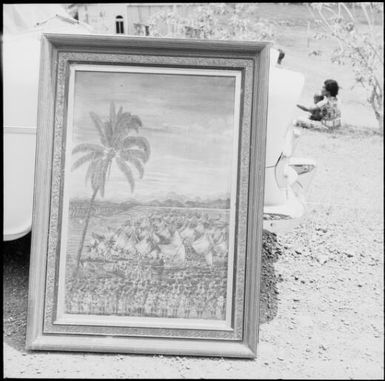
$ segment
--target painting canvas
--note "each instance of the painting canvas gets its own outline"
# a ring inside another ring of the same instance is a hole
[[[231,299],[228,295],[231,291],[237,164],[237,140],[239,128],[240,73],[235,71],[188,69],[171,69],[82,65],[72,67],[70,78],[67,149],[71,156],[67,163],[64,193],[65,222],[62,228],[62,253],[64,253],[62,287],[59,292],[59,308],[64,316],[75,314],[133,317],[222,320],[231,312]]]
[[[264,175],[269,52],[267,43],[159,39],[119,36],[45,34],[42,40],[33,221],[31,251],[28,320],[26,347],[31,350],[63,350],[211,356],[255,357],[258,338],[258,305],[263,217]]]

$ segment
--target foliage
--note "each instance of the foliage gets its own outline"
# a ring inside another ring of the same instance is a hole
[[[146,138],[142,137],[129,135],[132,131],[137,133],[142,124],[139,117],[128,112],[123,112],[121,107],[116,114],[113,101],[110,107],[110,115],[108,120],[104,122],[96,113],[92,112],[89,114],[98,132],[101,144],[82,143],[76,146],[73,150],[73,154],[80,153],[86,153],[73,164],[72,169],[73,170],[88,162],[89,164],[86,176],[86,182],[90,180],[93,191],[100,194],[103,198],[106,180],[112,164],[114,160],[125,176],[133,192],[135,183],[133,174],[130,166],[136,169],[141,177],[143,176],[143,165],[148,160],[150,153],[150,147]]]
[[[129,133],[134,132],[138,133],[142,123],[139,117],[128,112],[123,112],[122,106],[116,114],[115,104],[111,101],[109,117],[105,122],[95,113],[91,111],[90,116],[98,133],[101,144],[82,143],[77,145],[73,150],[73,154],[81,153],[85,154],[75,161],[71,169],[74,170],[87,163],[88,167],[85,179],[86,183],[90,180],[93,193],[90,202],[80,245],[77,256],[76,275],[78,271],[85,238],[95,198],[98,192],[104,197],[105,184],[114,161],[125,177],[133,192],[135,184],[135,182],[132,170],[134,167],[142,178],[144,173],[144,164],[148,161],[150,154],[150,145],[146,138],[139,136],[133,136]]]
[[[149,23],[150,29],[150,35],[158,37],[193,38],[204,39],[227,40],[261,40],[272,41],[274,38],[274,28],[267,20],[261,19],[256,19],[251,15],[255,14],[256,5],[252,3],[208,3],[201,5],[190,5],[188,15],[184,17],[181,12],[175,6],[173,12],[162,11],[156,14],[151,18]]]
[[[383,3],[369,3],[355,3],[360,7],[367,24],[366,31],[362,25],[360,27],[356,15],[354,15],[345,3],[314,3],[308,4],[308,8],[322,29],[322,32],[315,37],[320,38],[332,38],[337,41],[338,46],[332,53],[332,61],[340,65],[351,64],[356,83],[362,85],[368,93],[367,101],[371,106],[378,121],[381,135],[383,132],[383,67],[384,63],[383,58],[383,29],[377,30],[374,23],[376,15],[379,15],[383,21]]]

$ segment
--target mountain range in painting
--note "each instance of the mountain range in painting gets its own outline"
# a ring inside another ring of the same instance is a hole
[[[96,201],[93,208],[95,215],[107,215],[126,211],[136,206],[146,206],[176,208],[195,208],[230,209],[230,195],[226,194],[203,198],[199,197],[190,198],[173,192],[170,192],[158,195],[156,199],[150,197],[142,198],[141,200],[133,199],[129,199],[124,202],[117,202],[104,200]],[[86,214],[89,204],[89,200],[77,198],[70,201],[70,216],[80,217]]]

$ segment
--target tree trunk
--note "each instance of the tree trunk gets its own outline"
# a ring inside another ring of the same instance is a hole
[[[79,248],[77,254],[76,262],[76,266],[74,274],[75,278],[78,274],[79,268],[82,251],[84,246],[85,238],[87,231],[91,214],[92,207],[97,193],[99,189],[95,189],[91,199],[90,202],[89,207],[86,218],[85,225],[83,231]]]
[[[382,89],[379,90],[380,94],[376,92],[377,88],[375,86],[372,90],[369,100],[370,105],[371,105],[375,115],[377,121],[379,125],[379,132],[382,136],[383,134],[383,106]]]

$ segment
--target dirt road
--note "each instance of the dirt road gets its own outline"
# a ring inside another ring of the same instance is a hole
[[[5,377],[154,378],[352,378],[376,379],[384,377],[383,358],[383,177],[383,139],[369,130],[345,128],[344,132],[329,134],[308,131],[302,138],[297,149],[298,156],[310,156],[318,160],[318,169],[308,197],[310,211],[302,223],[289,234],[275,236],[265,234],[261,309],[262,317],[258,358],[254,361],[202,358],[64,353],[26,353],[24,349],[27,305],[28,271],[28,255],[22,252],[28,245],[28,237],[23,245],[7,244],[4,256],[4,373]]]

